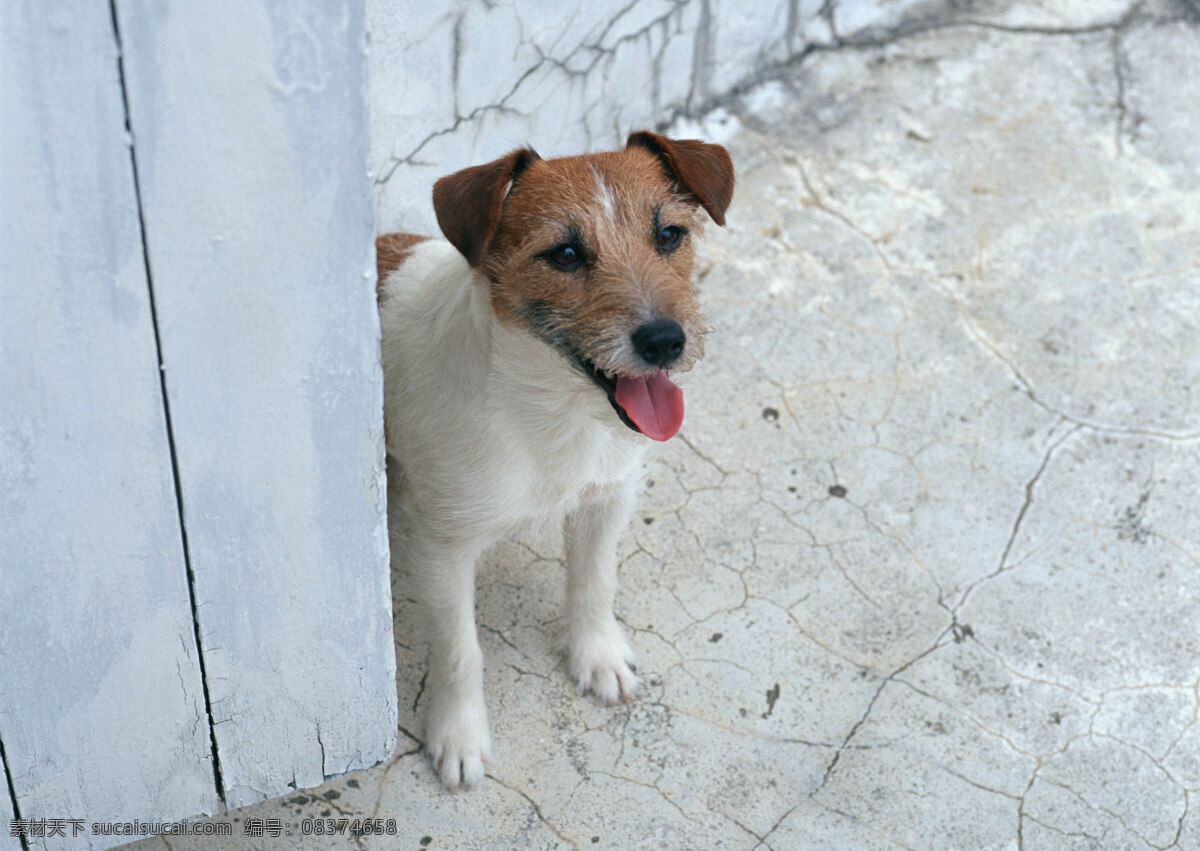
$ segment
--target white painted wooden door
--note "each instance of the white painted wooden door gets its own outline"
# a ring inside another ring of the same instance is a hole
[[[396,715],[372,238],[374,232],[364,104],[363,9],[356,1],[166,3],[157,0],[57,3],[16,0],[0,4],[0,743],[4,772],[1,848],[17,845],[9,819],[174,820],[250,803],[379,762],[395,743]],[[79,847],[69,839],[26,839],[33,847]]]

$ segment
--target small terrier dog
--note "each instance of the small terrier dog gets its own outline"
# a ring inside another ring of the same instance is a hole
[[[474,612],[475,566],[488,547],[532,518],[552,515],[564,521],[567,563],[566,636],[568,671],[581,688],[609,704],[628,699],[637,687],[633,652],[613,614],[618,536],[630,520],[648,442],[672,438],[683,420],[683,395],[667,372],[688,370],[702,354],[703,325],[692,280],[693,240],[702,230],[702,211],[722,226],[735,180],[730,157],[722,146],[637,131],[621,151],[545,160],[529,147],[440,179],[432,190],[435,212],[446,241],[399,233],[378,237],[377,250],[392,537],[395,557],[409,569],[430,645],[426,747],[443,784],[452,791],[481,781],[490,746]]]

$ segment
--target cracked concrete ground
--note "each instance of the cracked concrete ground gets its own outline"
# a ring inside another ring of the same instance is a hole
[[[299,839],[244,838],[246,820],[368,816],[397,820],[399,836],[304,840],[309,847],[436,848],[1200,848],[1200,128],[1200,15],[1192,3],[1094,3],[1095,20],[1039,17],[1041,4],[1008,4],[1005,18],[921,27],[870,44],[815,51],[705,119],[707,132],[724,137],[741,175],[727,230],[712,228],[700,273],[713,328],[706,361],[688,378],[685,429],[652,462],[646,496],[623,543],[618,611],[639,654],[646,687],[634,704],[611,710],[575,696],[557,649],[563,574],[558,543],[547,533],[499,546],[481,577],[478,607],[496,760],[482,789],[454,796],[439,790],[419,744],[423,658],[402,573],[394,576],[403,747],[387,765],[233,813],[235,848],[294,847]],[[171,840],[172,848],[215,847],[211,841]]]

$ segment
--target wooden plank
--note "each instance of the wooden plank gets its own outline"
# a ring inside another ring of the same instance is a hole
[[[23,818],[79,818],[93,821],[183,817],[216,810],[218,802],[184,561],[112,22],[107,4],[2,3],[0,9],[0,408],[0,734]]]
[[[373,266],[373,200],[367,169],[363,11],[359,2],[244,3],[239,0],[169,4],[140,0],[120,0],[117,4],[167,382],[216,738],[227,802],[235,807],[379,762],[394,744],[397,724],[386,529],[381,378]]]

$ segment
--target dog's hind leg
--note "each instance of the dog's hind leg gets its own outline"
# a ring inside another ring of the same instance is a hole
[[[567,621],[566,644],[569,673],[583,691],[591,691],[608,704],[629,700],[639,683],[634,671],[634,654],[612,611],[617,581],[616,546],[621,533],[628,523],[632,512],[635,487],[631,484],[602,489],[594,498],[585,501],[565,519],[565,533],[567,552]]]
[[[411,573],[413,589],[423,615],[429,646],[428,700],[425,729],[427,750],[443,784],[451,791],[481,782],[485,764],[490,759],[490,742],[482,681],[483,659],[477,636],[474,607],[476,563],[485,545],[478,543],[411,537],[404,541],[402,555]]]

